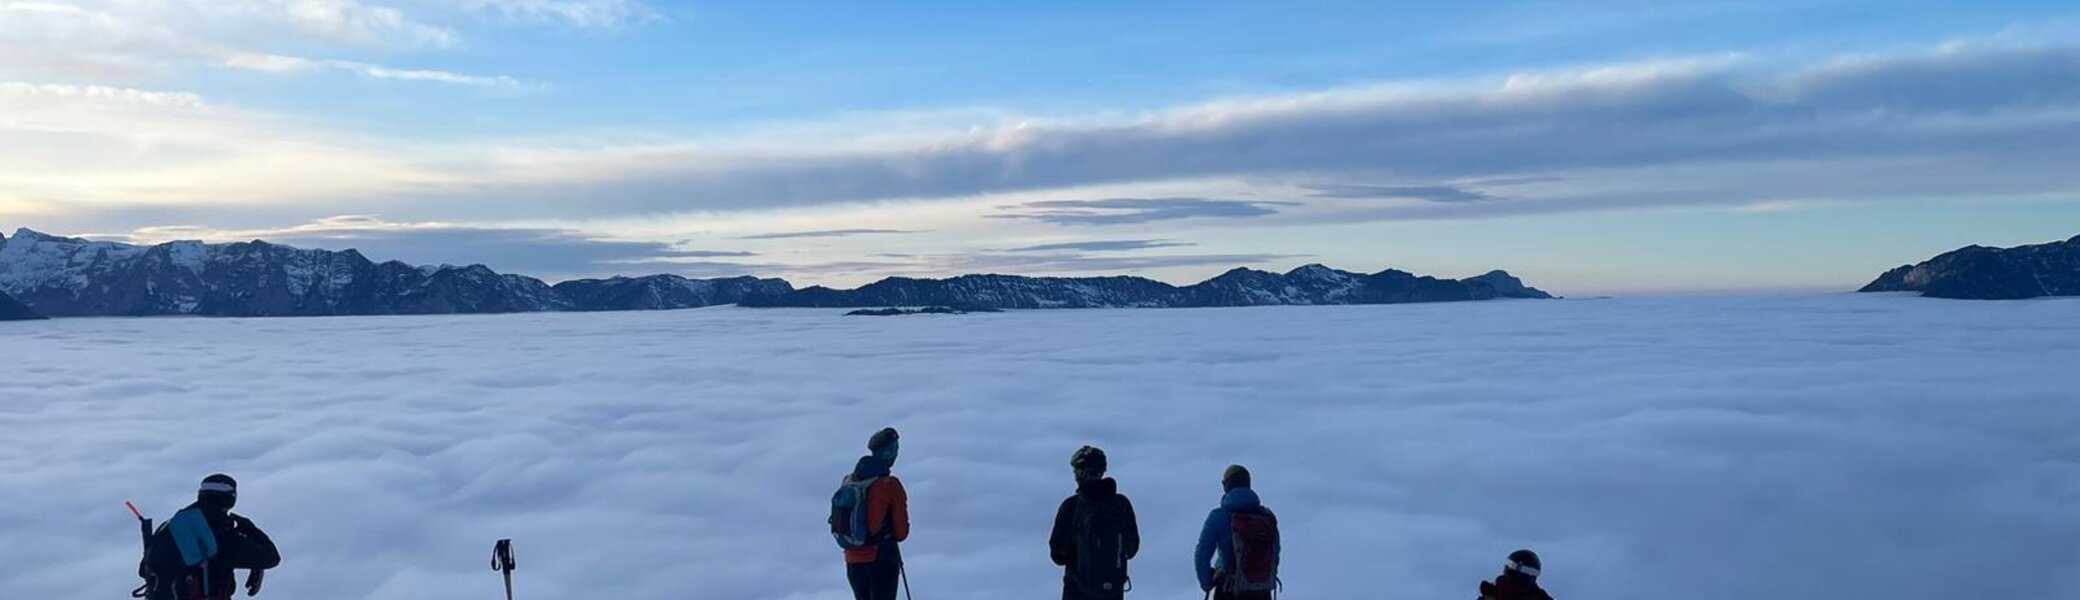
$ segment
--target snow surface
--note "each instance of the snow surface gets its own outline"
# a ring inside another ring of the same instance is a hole
[[[0,324],[0,589],[20,598],[114,598],[133,586],[138,543],[125,498],[161,519],[189,501],[201,475],[226,470],[242,480],[241,510],[270,530],[287,555],[262,598],[499,598],[500,581],[487,567],[493,539],[516,539],[519,599],[847,599],[838,553],[824,529],[828,496],[873,429],[894,424],[906,434],[898,470],[912,490],[916,532],[906,551],[918,599],[1057,598],[1059,574],[1044,550],[1054,507],[1072,488],[1066,458],[1078,444],[1102,445],[1143,519],[1145,551],[1133,565],[1137,598],[1197,599],[1188,564],[1199,523],[1216,501],[1221,467],[1245,462],[1284,523],[1289,598],[1468,599],[1509,550],[1528,545],[1546,556],[1548,585],[1562,600],[2080,598],[2071,570],[2080,533],[2080,301],[1960,302],[1868,294],[1806,297],[1641,299],[1225,309],[1030,311],[937,317],[855,318],[824,310],[709,309],[667,312],[270,319],[76,319]]]

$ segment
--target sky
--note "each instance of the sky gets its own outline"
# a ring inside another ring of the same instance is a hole
[[[418,263],[480,263],[554,280],[615,274],[770,275],[805,284],[853,285],[885,276],[1139,274],[1184,284],[1239,266],[1281,270],[1312,262],[1364,272],[1395,268],[1456,278],[1504,268],[1545,289],[1568,295],[1853,289],[1886,269],[1966,244],[2010,245],[2067,239],[2080,229],[2080,8],[2057,2],[1494,2],[1454,6],[1393,2],[724,3],[651,0],[0,0],[0,227],[137,242],[264,239]]]

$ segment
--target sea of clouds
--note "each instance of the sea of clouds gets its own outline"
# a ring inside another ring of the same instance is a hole
[[[1562,599],[1654,600],[2080,598],[2072,571],[2080,529],[2080,301],[1951,302],[1892,295],[1831,296],[1527,301],[1398,306],[1054,311],[897,318],[842,317],[835,311],[720,308],[669,312],[275,319],[82,319],[0,324],[0,590],[21,598],[112,598],[133,587],[139,541],[124,499],[163,519],[188,502],[200,477],[221,470],[241,479],[240,509],[274,535],[286,557],[261,596],[299,600],[501,597],[499,577],[487,569],[493,539],[516,540],[518,599],[849,599],[825,521],[829,495],[877,427],[900,427],[915,527],[905,553],[918,599],[1057,598],[1060,574],[1045,552],[1053,509],[1073,488],[1066,458],[1079,444],[1101,445],[1139,511],[1146,545],[1133,566],[1136,598],[1199,599],[1189,564],[1199,525],[1220,494],[1218,475],[1229,462],[1245,463],[1284,525],[1288,598],[1470,598],[1511,549],[1531,546],[1546,556],[1546,586]]]

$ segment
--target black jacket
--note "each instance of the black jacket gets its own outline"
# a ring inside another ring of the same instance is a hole
[[[205,598],[231,598],[238,587],[235,569],[253,570],[248,580],[258,579],[260,571],[278,566],[281,560],[279,550],[269,536],[249,520],[223,509],[199,502],[184,509],[200,515],[207,524],[216,546],[216,553],[207,560],[204,580],[208,588],[203,591]],[[154,575],[154,587],[150,591],[151,600],[174,600],[182,597],[182,576],[187,569],[170,535],[165,534],[164,526],[154,535],[147,559],[149,569]]]
[[[1079,502],[1116,502],[1120,504],[1126,517],[1125,538],[1122,549],[1129,561],[1137,555],[1140,544],[1137,520],[1131,503],[1127,497],[1118,493],[1116,480],[1104,478],[1098,480],[1080,483],[1076,493],[1063,501],[1058,510],[1049,543],[1051,556],[1055,564],[1065,567],[1065,587],[1064,598],[1076,598],[1073,581],[1076,555],[1075,515]]]
[[[1481,600],[1553,600],[1553,598],[1538,585],[1535,579],[1514,573],[1506,573],[1492,582],[1484,582],[1480,583]]]

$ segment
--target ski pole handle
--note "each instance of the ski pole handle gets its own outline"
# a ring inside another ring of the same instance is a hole
[[[125,505],[129,510],[138,520],[142,521],[146,519],[131,501],[125,501]]]
[[[494,546],[494,553],[491,565],[492,570],[509,573],[516,569],[516,563],[513,557],[511,539],[499,539]]]

